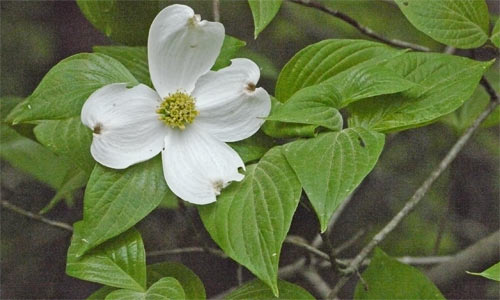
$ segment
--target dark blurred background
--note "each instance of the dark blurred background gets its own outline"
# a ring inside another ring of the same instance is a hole
[[[380,246],[392,256],[449,255],[457,252],[499,228],[499,155],[498,126],[479,131],[433,187],[419,207]],[[88,23],[74,1],[1,1],[1,97],[10,96],[25,97],[29,95],[52,66],[62,59],[80,52],[91,52],[94,45],[108,45],[114,43]],[[353,257],[366,241],[396,213],[446,153],[461,132],[461,127],[452,116],[430,126],[389,135],[380,161],[358,190],[334,230],[334,241],[339,244],[348,239],[362,228],[366,231],[364,237],[350,249],[343,252],[342,257]],[[70,240],[69,233],[3,209],[1,213],[1,299],[86,299],[99,285],[65,276],[66,251]],[[253,23],[247,1],[221,0],[221,20],[229,34],[247,42],[247,47],[239,54],[255,59],[262,68],[262,85],[272,94],[280,68],[298,51],[307,45],[328,38],[364,38],[349,26],[323,13],[285,2],[276,18],[257,40],[253,40]],[[426,45],[442,52],[443,47],[412,28],[394,4],[389,1],[352,1],[323,1],[328,5],[337,8],[384,35]],[[200,245],[184,216],[177,211],[159,208],[137,225],[145,240],[146,251]],[[202,254],[186,254],[166,257],[148,258],[148,264],[166,260],[181,262],[198,274],[205,285],[209,297],[237,285],[236,274],[237,266],[234,262]],[[8,162],[1,161],[1,198],[36,213],[55,195],[53,190],[11,166]],[[466,299],[499,298],[499,284],[479,277],[468,276],[443,293],[447,298]],[[316,234],[318,226],[313,213],[304,205],[300,205],[290,231],[311,241]],[[73,207],[61,201],[46,217],[72,224],[82,218],[82,190],[76,195]],[[212,19],[211,1],[185,1],[206,19]],[[281,260],[283,265],[293,262],[302,251],[285,244]],[[492,47],[486,46],[475,54],[481,59],[489,59],[497,55]],[[497,65],[489,73],[496,87],[500,86]],[[498,2],[488,1],[493,17],[498,14]],[[312,292],[307,282],[291,278]],[[469,51],[458,51],[459,55],[470,56]],[[199,219],[194,219],[198,228],[203,228]],[[244,271],[244,279],[250,279],[252,275]],[[210,242],[205,231],[202,237]],[[171,1],[161,1],[163,7]],[[351,293],[347,287],[345,297]],[[474,97],[482,95],[479,90]],[[324,278],[329,278],[327,269]]]

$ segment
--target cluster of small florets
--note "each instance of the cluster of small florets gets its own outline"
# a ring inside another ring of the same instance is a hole
[[[185,129],[186,124],[191,124],[199,113],[195,108],[195,99],[189,95],[185,93],[177,91],[179,92],[172,93],[167,96],[155,112],[159,114],[159,119],[169,126],[173,128]]]

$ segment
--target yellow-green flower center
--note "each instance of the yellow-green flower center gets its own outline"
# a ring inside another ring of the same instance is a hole
[[[159,115],[159,119],[169,126],[173,128],[185,129],[186,124],[191,124],[199,113],[195,108],[195,99],[189,95],[185,93],[179,91],[168,95],[163,101],[156,111]]]

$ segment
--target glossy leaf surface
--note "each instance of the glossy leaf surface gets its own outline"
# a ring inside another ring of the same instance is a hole
[[[258,280],[253,280],[239,287],[224,298],[224,299],[229,300],[236,300],[253,299],[257,300],[272,299],[307,299],[311,300],[315,299],[311,294],[301,287],[297,285],[281,280],[278,280],[278,285],[280,293],[279,297],[276,298],[273,294],[272,290],[262,282]]]
[[[288,164],[279,147],[274,147],[256,164],[247,166],[244,179],[240,182],[234,182],[222,192],[215,203],[198,207],[203,223],[213,239],[223,250],[230,257],[246,267],[266,284],[272,288],[274,295],[278,294],[277,278],[278,264],[282,245],[290,226],[293,215],[300,199],[301,187],[293,171]]]
[[[112,83],[128,83],[135,86],[138,82],[132,75],[121,63],[110,57],[102,54],[97,54],[81,53],[62,60],[47,73],[33,93],[28,99],[14,109],[7,118],[14,123],[26,122],[36,120],[49,120],[64,119],[79,116],[84,102],[86,101],[89,95],[102,86]]]
[[[284,153],[288,161],[297,175],[318,217],[322,233],[326,230],[329,219],[340,204],[361,182],[366,175],[373,169],[384,146],[384,135],[379,133],[361,128],[349,128],[341,131],[322,134],[315,138],[298,140],[284,146]]]
[[[341,95],[335,88],[325,85],[315,85],[301,90],[296,93],[284,104],[277,106],[266,120],[321,126],[334,131],[342,130],[343,120],[340,112],[336,109],[341,101]]]
[[[277,99],[282,102],[287,101],[294,93],[303,88],[321,83],[342,72],[355,66],[362,65],[377,64],[402,53],[402,52],[389,47],[383,44],[362,40],[337,39],[335,40],[325,40],[311,45],[298,52],[285,66],[280,73],[276,87],[275,94]]]
[[[380,131],[394,131],[421,126],[429,123],[453,111],[459,107],[471,96],[478,84],[481,77],[488,68],[492,62],[480,62],[461,57],[442,54],[420,53],[407,53],[392,59],[386,66],[404,78],[415,83],[414,87],[400,93],[376,97],[353,103],[347,109],[352,113],[348,123],[350,127],[361,126]]]
[[[358,282],[355,291],[354,299],[445,299],[441,293],[433,283],[419,270],[411,266],[401,263],[390,257],[377,247],[370,264],[367,270],[361,273],[368,286],[368,290],[365,289],[362,283]]]
[[[484,271],[479,273],[469,272],[467,272],[468,274],[481,276],[492,280],[499,281],[500,281],[500,262],[490,267]]]
[[[187,299],[185,294],[179,282],[175,279],[171,277],[167,277],[161,279],[156,282],[145,292],[138,292],[136,291],[123,289],[114,291],[107,295],[105,299],[108,300],[166,300],[183,299]]]
[[[414,26],[437,41],[454,47],[463,48],[475,48],[484,44],[488,38],[489,26],[489,17],[488,8],[484,0],[397,0],[395,1],[403,13],[412,24]]]
[[[254,37],[257,38],[260,33],[269,25],[274,18],[278,12],[282,4],[282,0],[248,0],[251,9],[254,22],[254,26],[255,28],[254,33]]]
[[[77,255],[81,255],[92,248],[111,238],[116,236],[132,227],[157,207],[165,197],[176,197],[168,188],[163,175],[161,160],[159,156],[150,160],[130,167],[124,170],[116,170],[97,165],[91,175],[85,193],[83,218],[81,236],[88,242],[79,245],[75,251]]]
[[[132,229],[103,244],[84,255],[79,257],[78,252],[87,241],[81,233],[84,229],[83,222],[78,222],[74,224],[74,232],[71,244],[68,253],[66,269],[66,274],[80,279],[120,288],[125,288],[137,291],[146,291],[146,266],[144,246],[139,232],[134,229]]]
[[[100,1],[90,0],[77,0],[78,6],[87,19],[98,29],[114,41],[128,45],[135,46],[146,45],[150,26],[153,20],[161,8],[161,2],[156,0],[140,1],[98,0]]]
[[[113,58],[123,64],[138,81],[151,87],[152,85],[149,72],[147,56],[147,47],[114,46],[94,46],[93,49],[94,52],[103,54]]]
[[[182,287],[185,294],[186,299],[206,299],[205,291],[203,283],[195,273],[185,266],[179,263],[171,262],[163,262],[160,263],[149,265],[147,267],[148,285],[150,286],[156,282],[164,277],[171,277],[176,279]]]

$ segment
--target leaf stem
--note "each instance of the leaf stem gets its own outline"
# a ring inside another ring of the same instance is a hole
[[[339,274],[341,270],[339,269],[339,265],[338,265],[335,253],[335,249],[333,248],[333,244],[330,238],[330,231],[328,230],[325,232],[320,234],[324,244],[325,244],[326,248],[328,252],[329,259],[331,264],[331,268],[334,273],[335,274]]]
[[[1,199],[1,203],[2,207],[6,208],[14,212],[29,218],[49,225],[55,227],[71,232],[73,231],[73,229],[71,225],[66,223],[52,220],[44,217],[38,214],[30,212],[19,207],[7,201]]]

